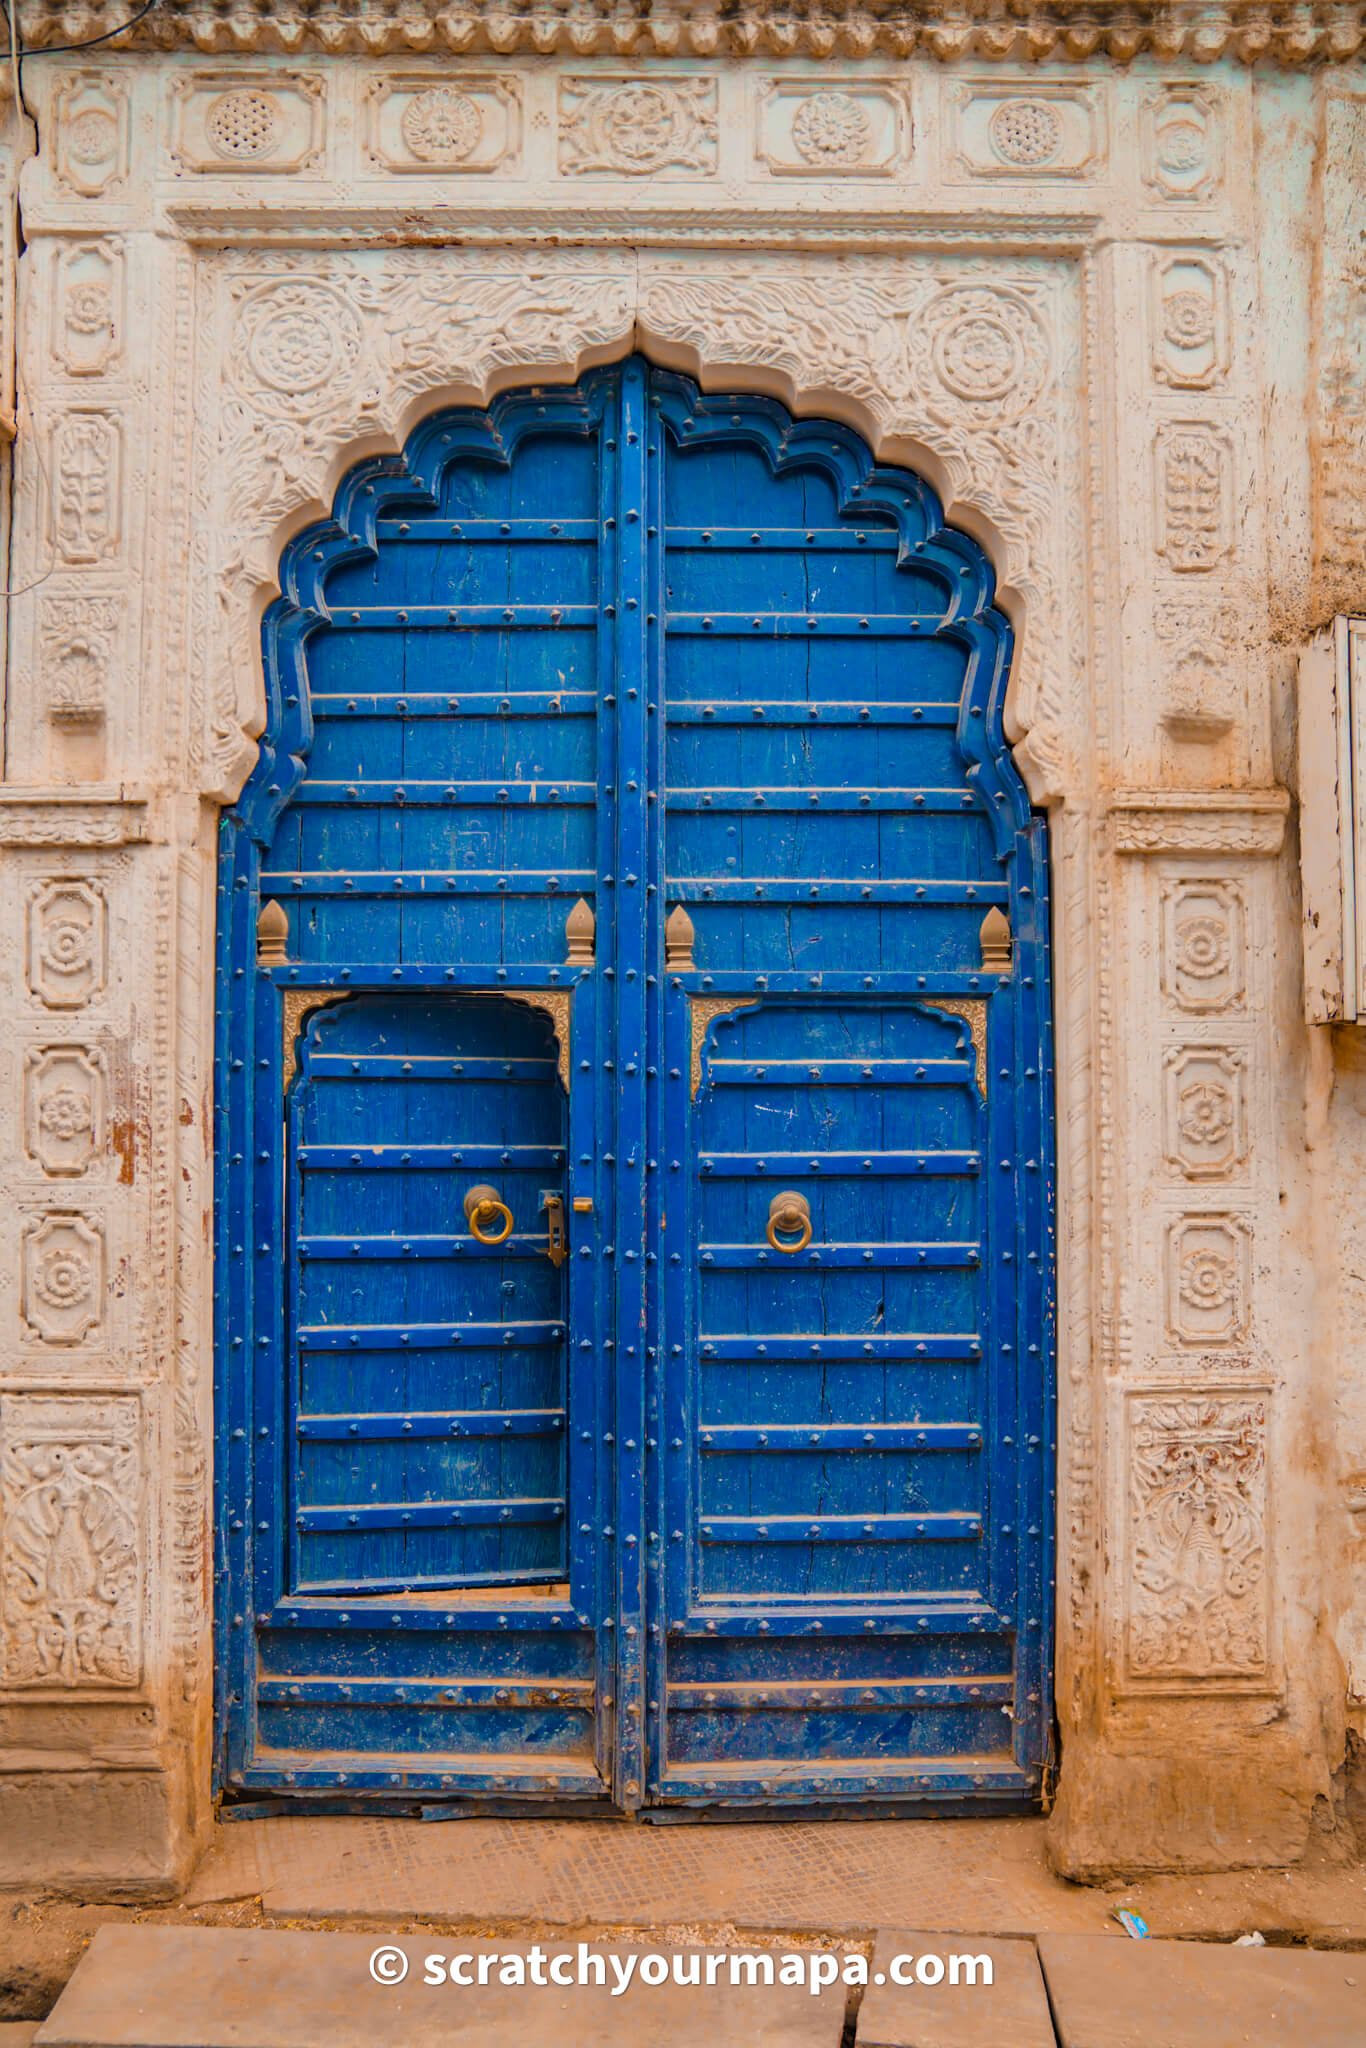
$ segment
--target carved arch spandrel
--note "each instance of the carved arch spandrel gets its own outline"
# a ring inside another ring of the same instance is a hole
[[[1034,801],[1075,793],[1083,716],[1069,703],[1079,625],[1063,589],[1079,582],[1080,481],[1064,479],[1082,439],[1072,413],[1069,266],[1056,256],[666,257],[611,251],[474,252],[423,250],[203,258],[204,318],[228,343],[203,374],[198,417],[210,424],[198,458],[200,530],[224,535],[206,607],[201,782],[212,795],[235,797],[252,765],[267,711],[260,653],[260,620],[275,595],[281,550],[305,525],[330,517],[336,487],[360,459],[398,456],[413,426],[444,405],[485,405],[513,385],[573,383],[585,370],[641,348],[712,390],[742,387],[776,395],[798,417],[831,417],[859,432],[878,458],[922,473],[941,497],[947,521],[984,544],[997,570],[996,599],[1016,631],[1006,723]]]

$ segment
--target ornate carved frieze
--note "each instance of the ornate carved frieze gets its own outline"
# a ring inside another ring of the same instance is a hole
[[[1202,80],[1183,85],[1163,85],[1150,89],[1143,98],[1141,118],[1142,179],[1149,194],[1157,200],[1193,203],[1207,202],[1217,195],[1223,172],[1223,95],[1218,87]]]
[[[714,77],[655,74],[647,76],[609,76],[597,73],[581,77],[565,76],[558,81],[558,162],[561,172],[636,177],[711,173],[717,168],[719,143],[717,83]]]
[[[140,1402],[135,1395],[0,1394],[0,1522],[6,1531],[5,1569],[0,1579],[0,1685],[8,1690],[101,1691],[136,1689],[142,1678],[141,1541],[145,1479]]]
[[[1241,1012],[1246,1004],[1246,906],[1241,883],[1230,878],[1173,879],[1163,883],[1161,905],[1161,975],[1164,997],[1177,1009],[1192,1014]]]
[[[1127,1401],[1127,1454],[1129,1481],[1129,1577],[1124,1662],[1128,1679],[1187,1683],[1265,1680],[1269,1665],[1267,1599],[1267,1399],[1265,1394],[1221,1391],[1204,1394],[1134,1394]]]
[[[858,76],[824,83],[807,78],[766,80],[757,93],[755,149],[759,165],[774,175],[798,177],[885,177],[903,170],[913,147],[909,89],[899,81]]]
[[[947,92],[947,110],[950,127],[947,170],[957,178],[1038,181],[1071,180],[1104,174],[1105,115],[1098,87],[1030,80],[1027,86],[984,80],[955,80]]]
[[[1194,251],[1151,255],[1150,336],[1152,370],[1155,381],[1171,389],[1205,389],[1219,382],[1227,370],[1229,345],[1227,277],[1221,260]]]
[[[1011,0],[977,0],[970,10],[907,9],[903,0],[830,0],[820,8],[746,0],[724,11],[686,5],[683,0],[584,0],[572,9],[509,9],[503,0],[465,0],[456,8],[437,0],[336,0],[322,12],[309,0],[276,0],[266,9],[251,0],[162,0],[150,21],[136,25],[114,48],[192,49],[202,53],[296,55],[302,47],[356,55],[472,53],[624,57],[760,56],[857,59],[881,53],[901,60],[915,52],[944,61],[963,58],[1036,65],[1052,57],[1071,62],[1099,55],[1123,66],[1138,57],[1207,65],[1225,56],[1247,63],[1350,62],[1366,43],[1366,18],[1358,0],[1312,10],[1297,0],[1135,0],[1113,14],[1079,0],[1032,6]],[[118,0],[31,0],[25,15],[25,45],[35,50],[99,34],[114,36],[130,19]]]
[[[26,1056],[24,1082],[24,1125],[26,1157],[45,1174],[56,1178],[81,1177],[102,1154],[105,1140],[106,1096],[106,1068],[102,1052],[84,1045],[67,1043],[34,1047]]]
[[[173,115],[172,162],[184,171],[240,177],[244,174],[316,172],[323,163],[325,84],[320,74],[232,69],[219,72],[179,74],[172,81]]]
[[[1208,573],[1233,552],[1233,456],[1228,431],[1201,421],[1165,421],[1158,429],[1154,448],[1156,549],[1171,570],[1180,573]]]
[[[1246,1058],[1240,1049],[1203,1042],[1169,1046],[1163,1061],[1163,1155],[1168,1166],[1188,1180],[1224,1181],[1233,1178],[1247,1163],[1249,1144],[1245,1079]]]
[[[523,81],[503,73],[459,73],[436,77],[430,72],[376,75],[364,84],[362,99],[366,158],[376,170],[425,175],[513,172],[520,166]]]
[[[1251,1227],[1242,1215],[1220,1213],[1184,1216],[1168,1224],[1165,1281],[1167,1332],[1173,1343],[1208,1348],[1243,1343],[1248,1336]],[[1192,1125],[1200,1114],[1214,1120],[1220,1112],[1213,1098],[1188,1106],[1187,1125]]]
[[[120,787],[92,793],[74,789],[52,790],[0,789],[0,847],[119,847],[148,838],[147,804],[144,798],[126,795]]]
[[[27,1338],[50,1346],[83,1344],[100,1327],[104,1316],[106,1257],[102,1228],[81,1213],[51,1212],[24,1224],[21,1258],[21,1314]]]
[[[1288,791],[1275,787],[1244,792],[1163,790],[1119,793],[1109,811],[1116,852],[1132,854],[1218,853],[1248,856],[1269,856],[1278,852],[1283,842],[1289,807]]]

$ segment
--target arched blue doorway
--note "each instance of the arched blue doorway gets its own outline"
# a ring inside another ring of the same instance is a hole
[[[751,396],[713,396],[636,358],[564,388],[536,388],[424,422],[401,455],[361,464],[340,487],[332,517],[291,542],[263,635],[270,708],[258,766],[221,830],[218,1030],[219,1768],[224,1791],[368,1800],[791,1806],[1022,1803],[1039,1797],[1050,1723],[1052,1404],[1052,1107],[1046,844],[1001,732],[1011,642],[986,559],[913,474],[878,466],[855,434]]]

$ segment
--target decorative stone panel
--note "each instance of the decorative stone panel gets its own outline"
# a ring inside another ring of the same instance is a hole
[[[1156,550],[1177,573],[1208,573],[1233,552],[1233,462],[1231,440],[1226,430],[1198,420],[1162,422],[1154,446]]]
[[[1097,87],[1059,83],[1039,77],[1015,84],[991,80],[957,80],[947,88],[950,175],[960,178],[1040,182],[1081,179],[1104,175],[1105,119],[1102,97]]]
[[[0,1581],[0,1688],[20,1693],[124,1693],[139,1686],[142,1676],[142,1558],[145,1473],[140,1400],[132,1395],[42,1394],[0,1393],[0,1524],[5,1530],[5,1570]]]
[[[21,1254],[21,1314],[28,1339],[50,1345],[81,1344],[99,1332],[105,1309],[106,1259],[103,1231],[99,1225],[80,1213],[52,1212],[24,1225]]]
[[[57,879],[41,885],[30,895],[28,906],[28,988],[48,1010],[79,1009],[103,991],[106,981],[108,914],[104,895],[96,882],[77,879]]]
[[[53,95],[51,115],[56,142],[55,173],[59,185],[74,198],[87,200],[104,197],[121,187],[128,174],[129,106],[123,87],[100,72],[77,71],[62,77]]]
[[[172,83],[173,116],[172,161],[184,171],[233,176],[316,172],[323,162],[325,85],[319,74],[271,71],[249,72],[235,69],[177,76]]]
[[[1186,1216],[1168,1226],[1166,1254],[1166,1319],[1170,1341],[1205,1348],[1243,1343],[1248,1336],[1251,1230],[1243,1216],[1222,1213]]]
[[[427,176],[517,171],[520,161],[523,87],[519,78],[497,73],[457,73],[442,75],[422,72],[377,75],[365,83],[362,106],[367,163],[377,170]]]
[[[717,84],[713,78],[652,74],[648,76],[607,76],[596,74],[559,80],[558,164],[562,172],[577,175],[597,173],[633,177],[712,173],[717,169],[719,140]]]
[[[799,177],[861,177],[894,175],[905,167],[912,148],[911,106],[906,86],[896,81],[861,77],[821,82],[805,78],[768,80],[757,90],[755,150],[758,163],[773,175]]]
[[[68,376],[96,378],[116,364],[122,348],[124,327],[124,264],[120,246],[108,237],[98,241],[73,244],[60,252],[56,268],[53,353]]]
[[[28,1158],[46,1175],[56,1178],[82,1177],[101,1154],[105,1143],[107,1074],[102,1052],[74,1042],[35,1048],[27,1054],[24,1079],[25,1147]]]
[[[1156,200],[1195,203],[1207,202],[1216,195],[1223,175],[1223,96],[1219,88],[1203,81],[1152,87],[1143,98],[1141,120],[1141,165],[1143,184]]]
[[[1227,277],[1220,260],[1197,253],[1154,254],[1151,259],[1151,334],[1152,368],[1155,381],[1172,389],[1206,389],[1220,381],[1228,367],[1229,329]]]
[[[119,602],[114,598],[69,596],[43,596],[39,610],[39,658],[48,718],[58,725],[97,725],[106,718],[119,629]]]
[[[1244,1054],[1235,1048],[1202,1042],[1179,1044],[1168,1049],[1163,1062],[1163,1152],[1168,1165],[1186,1179],[1215,1181],[1232,1179],[1246,1164],[1249,1146]]]
[[[52,435],[52,537],[59,559],[67,565],[97,565],[117,555],[122,538],[122,427],[117,415],[91,408],[72,410],[59,419]]]
[[[1172,878],[1163,885],[1161,917],[1162,987],[1169,1004],[1190,1014],[1241,1012],[1246,1000],[1246,906],[1241,885],[1233,879]]]
[[[1268,1676],[1267,1551],[1268,1398],[1264,1393],[1240,1391],[1184,1395],[1149,1392],[1132,1394],[1126,1404],[1129,1487],[1128,1608],[1125,1633],[1125,1672],[1131,1682],[1265,1683]]]

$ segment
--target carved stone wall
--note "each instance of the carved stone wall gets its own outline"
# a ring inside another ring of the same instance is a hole
[[[670,45],[617,10],[610,42],[556,14],[537,62],[478,8],[466,40],[416,48],[378,0],[341,14],[390,26],[352,55],[254,14],[256,48],[223,45],[220,10],[163,9],[168,51],[29,60],[39,153],[24,171],[18,444],[0,957],[0,1869],[87,1884],[174,1884],[190,1861],[210,1803],[206,1604],[212,1391],[208,1243],[214,808],[241,788],[265,713],[258,636],[284,540],[326,509],[340,475],[433,409],[644,348],[717,388],[744,384],[854,425],[886,459],[919,466],[990,553],[1019,639],[1008,717],[1031,793],[1053,813],[1059,1101],[1058,1862],[1075,1873],[1294,1858],[1342,1751],[1346,1529],[1322,1538],[1332,1400],[1306,1315],[1334,1286],[1306,1163],[1298,924],[1281,777],[1287,604],[1309,604],[1310,377],[1282,381],[1271,352],[1309,363],[1312,279],[1276,254],[1301,239],[1307,135],[1361,113],[1335,72],[1251,71],[1224,47],[1255,30],[1232,9],[1198,50],[1179,6],[1127,48],[1053,39],[1028,50],[1020,17],[937,44],[876,7],[858,47],[843,11],[830,41],[735,48],[742,13]],[[1346,200],[1325,188],[1322,290],[1351,294]]]

